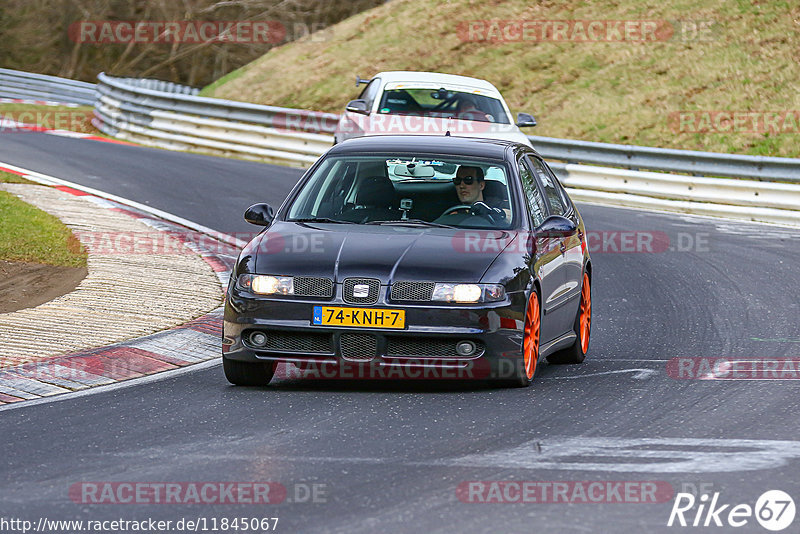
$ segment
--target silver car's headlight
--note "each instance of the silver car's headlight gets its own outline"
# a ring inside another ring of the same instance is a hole
[[[238,277],[237,282],[238,287],[256,294],[267,295],[294,295],[293,277],[263,275],[247,274],[243,274]]]
[[[432,299],[433,301],[463,303],[493,302],[502,301],[505,297],[505,293],[504,286],[497,284],[465,284],[443,283],[435,283]]]

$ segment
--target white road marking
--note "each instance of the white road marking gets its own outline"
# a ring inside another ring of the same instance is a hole
[[[628,369],[609,371],[598,372],[581,374],[573,376],[545,377],[537,378],[537,380],[562,380],[577,379],[586,377],[625,373],[635,373],[631,378],[639,380],[648,379],[653,375],[658,373],[658,371],[652,369],[638,368]]]
[[[338,463],[356,465],[400,465],[412,467],[451,467],[610,472],[673,474],[680,473],[738,472],[779,468],[800,458],[800,441],[735,439],[671,438],[555,437],[529,441],[517,446],[486,453],[478,453],[459,457],[420,461],[397,457],[273,455],[259,456],[262,460],[297,463]],[[194,461],[212,460],[218,458],[205,452],[189,453]],[[251,460],[252,454],[231,453],[226,455],[226,460]],[[140,456],[143,451],[120,453],[124,456]]]
[[[565,470],[586,471],[666,473],[734,472],[769,469],[781,467],[800,457],[800,441],[732,439],[673,438],[615,438],[565,437],[530,441],[518,446],[494,451],[432,462],[438,465],[476,467]]]

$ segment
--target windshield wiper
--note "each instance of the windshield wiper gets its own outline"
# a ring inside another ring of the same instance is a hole
[[[441,228],[448,228],[452,229],[457,227],[428,221],[420,219],[399,219],[397,220],[384,220],[372,221],[364,223],[370,225],[400,225],[407,224],[405,225],[425,226]]]
[[[324,217],[312,217],[308,218],[302,218],[290,220],[290,222],[311,223],[325,223],[348,224],[353,224],[349,221],[346,221],[333,219]]]

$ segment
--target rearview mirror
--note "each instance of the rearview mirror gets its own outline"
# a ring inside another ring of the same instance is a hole
[[[431,166],[412,163],[406,164],[399,164],[394,167],[393,172],[394,175],[399,177],[422,178],[433,178],[435,174],[434,168]]]
[[[527,113],[520,112],[518,113],[516,126],[521,127],[536,127],[537,123],[536,119],[531,115]]]
[[[249,223],[261,226],[269,226],[274,219],[274,210],[269,204],[263,203],[258,203],[249,207],[244,214],[244,219]]]
[[[541,225],[534,230],[537,237],[554,238],[564,238],[573,235],[577,230],[577,226],[571,219],[558,215],[553,215],[544,220]]]
[[[362,99],[356,99],[349,102],[346,107],[346,111],[357,113],[365,115],[369,115],[370,111],[369,111],[367,102]]]

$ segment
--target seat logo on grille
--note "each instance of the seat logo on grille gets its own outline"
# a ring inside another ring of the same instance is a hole
[[[353,286],[353,298],[365,298],[369,296],[369,285],[365,284],[357,284]]]

